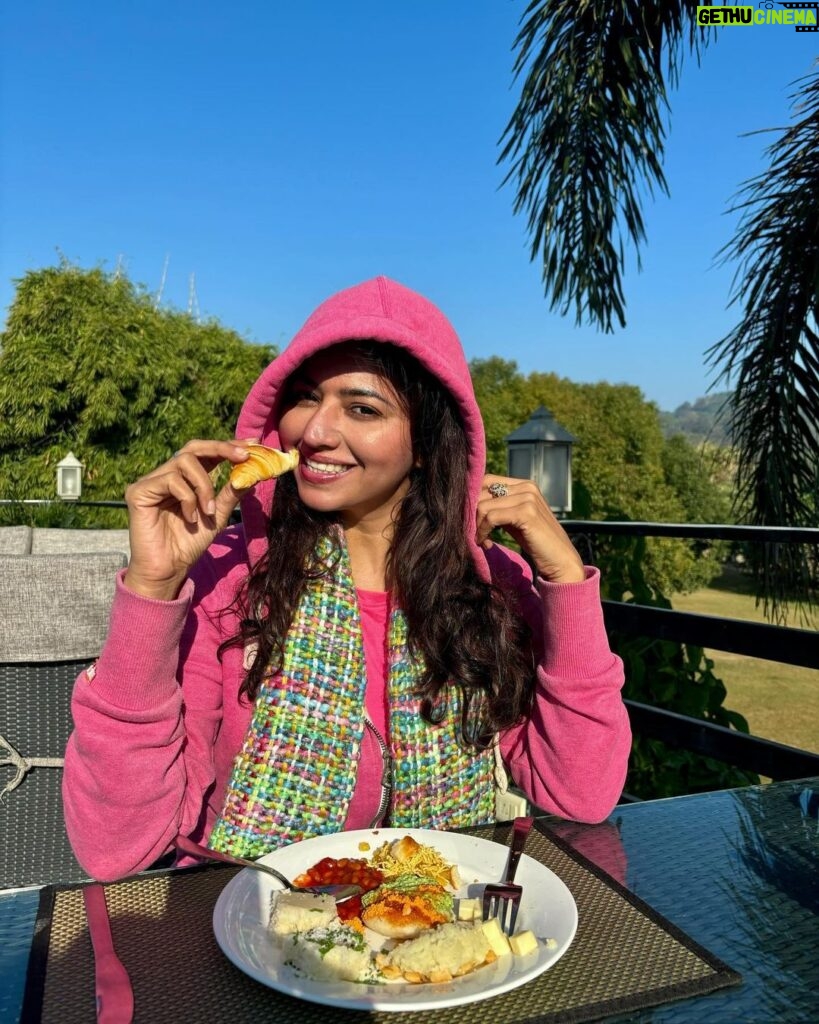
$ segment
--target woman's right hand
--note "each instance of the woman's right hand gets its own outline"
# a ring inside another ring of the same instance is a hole
[[[124,495],[128,507],[131,555],[124,582],[127,588],[142,596],[171,601],[177,597],[190,568],[205,551],[220,530],[224,528],[244,491],[234,489],[229,482],[216,494],[209,473],[225,459],[234,464],[247,460],[247,452],[240,442],[205,440],[191,440],[166,462],[129,486]]]

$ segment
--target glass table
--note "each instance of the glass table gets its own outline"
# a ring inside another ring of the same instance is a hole
[[[605,869],[623,870],[626,887],[742,975],[743,985],[693,1000],[666,1004],[622,1019],[644,1022],[773,1022],[819,1021],[819,778],[618,806],[605,825],[616,831],[621,847],[622,865],[613,862],[610,844],[594,845],[595,829],[564,823],[556,824],[553,829]]]
[[[819,1015],[819,777],[805,780],[619,806],[605,822],[595,827],[546,818],[547,831],[615,879],[743,977],[742,985],[606,1019],[610,1021],[734,1024],[739,1021],[814,1022]],[[0,891],[0,1024],[16,1024],[20,1017],[29,952],[34,935],[39,894],[37,889]]]

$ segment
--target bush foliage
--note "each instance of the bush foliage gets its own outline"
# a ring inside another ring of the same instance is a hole
[[[0,496],[6,498],[54,498],[57,463],[71,450],[84,465],[83,498],[89,500],[121,500],[127,484],[157,466],[190,438],[232,436],[240,406],[254,380],[275,354],[274,347],[252,344],[212,320],[201,324],[182,312],[159,308],[124,277],[66,265],[29,272],[19,283],[0,347]]]
[[[722,681],[713,673],[714,663],[700,647],[657,638],[637,637],[610,631],[612,650],[623,659],[625,672],[624,696],[639,702],[749,733],[748,723],[742,715],[725,707],[726,690]],[[634,796],[649,799],[734,787],[759,782],[758,776],[686,750],[672,748],[658,740],[634,736],[626,790]],[[670,609],[671,603],[658,588],[648,583],[643,570],[645,538],[610,537],[595,547],[595,556],[602,569],[601,592],[604,599]]]

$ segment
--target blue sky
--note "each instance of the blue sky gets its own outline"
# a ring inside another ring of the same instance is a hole
[[[31,0],[3,5],[0,102],[0,310],[12,301],[15,277],[64,257],[82,266],[124,267],[130,278],[156,294],[167,262],[162,302],[187,309],[193,273],[200,315],[214,317],[252,340],[284,344],[319,301],[340,288],[382,272],[430,296],[452,319],[469,357],[504,356],[524,371],[553,371],[574,381],[630,382],[665,410],[705,394],[714,377],[702,355],[738,318],[727,306],[734,268],[715,266],[715,254],[731,237],[736,218],[725,211],[740,183],[764,168],[763,150],[773,137],[742,134],[788,124],[793,81],[810,72],[819,36],[785,27],[721,28],[699,67],[689,58],[672,105],[665,169],[672,196],[647,200],[642,274],[631,259],[625,278],[628,326],[610,336],[550,312],[537,265],[530,262],[524,218],[512,214],[513,189],[502,185],[497,143],[516,102],[512,47],[524,0],[308,0],[277,2]]]

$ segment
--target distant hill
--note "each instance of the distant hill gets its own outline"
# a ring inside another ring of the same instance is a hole
[[[693,403],[685,402],[672,412],[661,411],[660,416],[663,432],[666,437],[681,434],[694,445],[706,440],[721,446],[726,446],[730,444],[727,426],[727,408],[720,413],[732,392],[721,392],[696,399]]]

